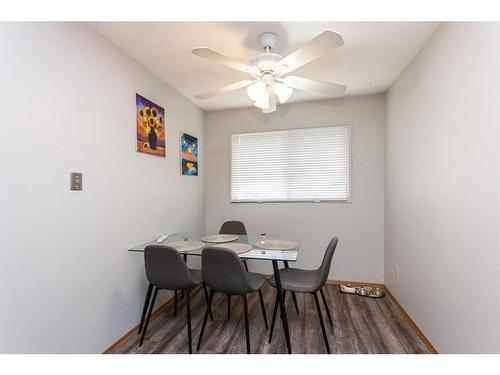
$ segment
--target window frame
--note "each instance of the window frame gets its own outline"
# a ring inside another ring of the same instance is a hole
[[[343,123],[332,125],[310,126],[301,126],[289,128],[281,128],[270,130],[260,130],[240,132],[230,132],[229,137],[229,157],[228,161],[229,175],[229,202],[237,204],[244,203],[255,203],[259,204],[274,203],[352,203],[352,127],[350,122]],[[232,143],[233,139],[233,135],[240,135],[260,133],[267,133],[288,131],[310,129],[315,129],[335,127],[339,127],[342,126],[346,126],[348,130],[348,156],[349,178],[348,195],[347,199],[330,199],[314,200],[315,199],[290,200],[232,200],[232,169],[233,147]]]

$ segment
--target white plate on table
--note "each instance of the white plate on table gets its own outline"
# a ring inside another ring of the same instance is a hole
[[[238,235],[218,234],[214,235],[210,235],[202,237],[201,239],[203,242],[212,243],[222,243],[231,242],[236,240],[240,237]]]
[[[247,252],[251,250],[252,246],[248,244],[240,243],[225,243],[216,245],[212,246],[214,247],[218,247],[231,249],[232,250],[239,254]]]
[[[292,241],[280,239],[275,239],[277,240],[263,240],[256,243],[256,246],[262,249],[269,250],[282,250],[280,251],[295,249],[298,245],[297,243]]]
[[[180,241],[176,242],[168,243],[166,245],[174,248],[178,251],[181,252],[185,252],[198,250],[203,248],[205,245],[203,242],[199,241]]]

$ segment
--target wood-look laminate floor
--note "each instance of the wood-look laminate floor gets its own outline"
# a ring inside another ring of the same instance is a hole
[[[388,296],[378,299],[340,293],[337,285],[327,285],[324,290],[333,317],[333,328],[329,323],[323,310],[323,315],[327,329],[332,353],[430,353],[425,346]],[[227,296],[216,294],[212,305],[214,320],[208,321],[200,351],[196,351],[204,310],[206,305],[201,287],[192,291],[192,319],[193,353],[246,353],[243,300],[236,296],[232,297],[231,319],[227,321]],[[133,334],[115,353],[188,353],[188,346],[185,299],[179,301],[177,317],[173,312],[173,305],[159,314],[155,319],[151,320],[143,346],[139,348],[139,335]],[[313,295],[297,294],[299,309],[299,316],[295,311],[292,300],[288,294],[286,300],[286,309],[289,321],[292,348],[293,354],[306,353],[326,353]],[[284,334],[279,314],[271,345],[268,343],[269,331],[265,327],[257,293],[248,297],[249,304],[250,330],[252,353],[274,354],[287,352]],[[269,324],[271,320],[276,292],[267,282],[263,290]]]

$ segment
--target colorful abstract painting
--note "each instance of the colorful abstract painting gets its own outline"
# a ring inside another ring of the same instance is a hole
[[[181,153],[181,175],[196,176],[198,175],[198,141],[196,137],[189,135],[185,133],[181,133],[180,145]]]
[[[165,157],[166,155],[166,142],[165,119],[165,112],[164,108],[154,103],[138,94],[136,94],[136,113],[137,135],[137,151],[149,154]]]

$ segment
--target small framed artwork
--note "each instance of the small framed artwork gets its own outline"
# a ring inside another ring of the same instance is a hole
[[[188,134],[181,132],[180,141],[180,148],[181,170],[181,175],[194,176],[198,176],[198,142],[197,138]]]
[[[158,156],[165,157],[166,155],[166,140],[165,117],[165,112],[164,108],[143,97],[136,93],[136,117],[137,139],[137,151]]]

